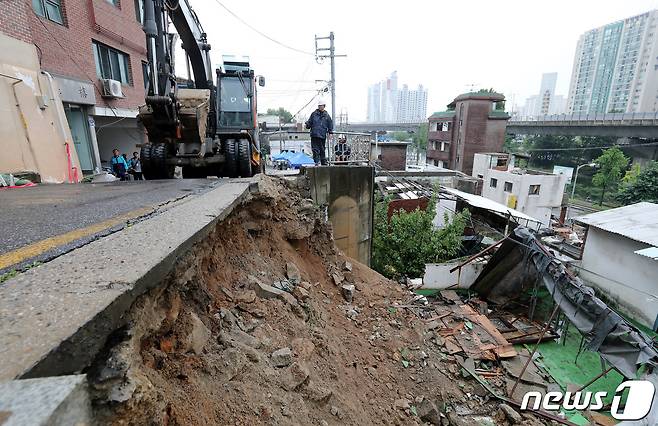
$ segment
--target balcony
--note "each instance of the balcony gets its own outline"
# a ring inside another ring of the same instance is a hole
[[[428,149],[426,155],[428,159],[444,161],[449,161],[449,151],[442,151],[435,149]]]
[[[452,130],[448,131],[429,131],[428,134],[428,139],[431,140],[450,141],[451,139],[452,134]]]

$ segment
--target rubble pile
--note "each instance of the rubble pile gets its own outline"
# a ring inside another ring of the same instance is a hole
[[[507,372],[516,372],[525,361],[486,315],[486,304],[466,303],[456,294],[447,293],[437,299],[416,295],[410,288],[391,281],[335,250],[330,227],[311,200],[303,199],[281,181],[262,178],[258,191],[180,261],[164,283],[139,299],[129,310],[129,327],[115,332],[89,372],[94,398],[94,412],[100,423],[181,425],[200,424],[431,424],[440,425],[511,424],[537,425],[558,423],[524,412],[494,396],[480,381],[483,377],[504,389]],[[543,379],[534,368],[528,370],[529,381]]]

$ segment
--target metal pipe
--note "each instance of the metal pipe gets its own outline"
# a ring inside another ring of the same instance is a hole
[[[157,69],[156,38],[158,33],[155,18],[155,7],[154,0],[144,0],[144,17],[143,30],[147,38],[147,56],[149,63],[150,72],[149,79],[149,84],[152,89],[152,93],[156,95],[160,94],[157,82]]]

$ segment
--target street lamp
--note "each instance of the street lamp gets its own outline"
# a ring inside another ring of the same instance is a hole
[[[598,165],[595,163],[588,163],[577,166],[576,171],[573,182],[571,195],[569,205],[568,212],[570,214],[571,204],[575,194],[575,190],[578,176],[579,170],[584,167],[595,167]],[[567,219],[569,216],[567,213]]]

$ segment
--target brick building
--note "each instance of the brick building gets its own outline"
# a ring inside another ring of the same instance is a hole
[[[385,170],[392,171],[402,171],[406,170],[407,157],[407,153],[410,142],[393,141],[387,142],[371,143],[371,149],[370,158],[374,160],[376,164]]]
[[[429,125],[427,155],[427,163],[446,168],[471,174],[474,154],[481,152],[501,152],[505,138],[506,124],[510,117],[504,110],[504,96],[500,94],[480,91],[462,94],[455,98],[448,106],[446,111],[436,112],[429,117]]]
[[[145,36],[140,22],[142,15],[140,0],[5,0],[0,9],[0,32],[37,47],[42,71],[51,74],[58,86],[82,171],[87,173],[107,165],[111,156],[111,150],[116,147],[129,155],[136,150],[136,144],[144,142],[144,132],[138,125],[136,118],[138,105],[144,103],[144,68],[146,64]],[[113,96],[104,87],[103,80],[115,80]]]

